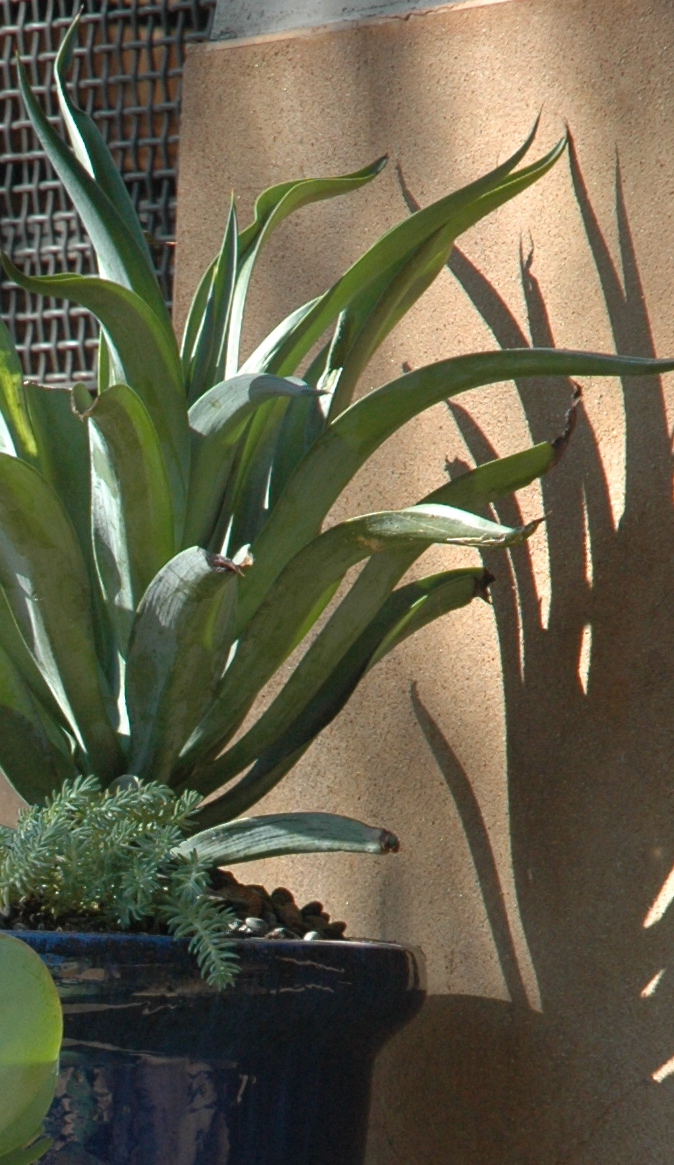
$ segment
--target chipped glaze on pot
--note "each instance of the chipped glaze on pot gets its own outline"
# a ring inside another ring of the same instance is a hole
[[[202,981],[185,944],[166,937],[22,932],[21,936],[42,956],[56,980],[64,1007],[65,1033],[60,1081],[47,1124],[56,1146],[42,1159],[44,1165],[360,1165],[363,1159],[372,1061],[382,1044],[418,1011],[424,995],[418,954],[394,944],[247,940],[237,942],[241,968],[235,987],[219,994]]]

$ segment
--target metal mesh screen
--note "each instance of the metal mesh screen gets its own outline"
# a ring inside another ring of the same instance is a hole
[[[95,269],[92,249],[65,192],[41,150],[20,102],[13,58],[17,51],[26,66],[32,85],[54,124],[62,128],[52,87],[53,64],[60,41],[76,10],[83,8],[79,43],[71,73],[79,104],[95,118],[125,180],[144,227],[152,237],[156,268],[168,303],[171,299],[173,247],[175,228],[177,144],[181,78],[186,44],[206,37],[216,0],[15,0],[0,0],[0,213],[2,245],[20,268],[31,274],[49,274],[66,270],[88,273]],[[1,285],[1,311],[19,349],[27,377],[47,383],[93,381],[97,344],[97,326],[89,314],[75,305],[28,295],[6,280]]]

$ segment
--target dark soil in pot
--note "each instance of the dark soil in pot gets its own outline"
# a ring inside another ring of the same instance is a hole
[[[49,965],[60,990],[66,1019],[60,1087],[48,1121],[55,1142],[44,1165],[360,1165],[363,1158],[372,1062],[376,1053],[391,1035],[418,1011],[424,996],[418,959],[410,950],[392,944],[331,941],[235,939],[241,967],[234,987],[220,993],[204,984],[185,943],[163,936],[25,931],[22,935]]]
[[[240,883],[231,872],[215,868],[210,871],[212,894],[220,898],[235,914],[238,921],[231,929],[232,936],[239,938],[249,937],[279,939],[335,940],[345,938],[346,922],[333,921],[320,902],[314,899],[300,908],[289,890],[279,887],[270,892],[260,885]],[[25,898],[19,907],[12,907],[0,915],[0,927],[20,931],[29,930],[47,930],[81,932],[109,932],[109,924],[92,913],[84,915],[65,915],[55,920],[49,913],[45,913],[38,899]],[[168,934],[166,927],[157,920],[147,919],[130,926],[129,933]]]

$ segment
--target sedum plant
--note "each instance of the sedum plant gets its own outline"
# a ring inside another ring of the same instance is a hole
[[[0,766],[27,803],[44,806],[66,780],[68,790],[117,787],[124,774],[168,787],[189,810],[183,851],[211,865],[291,852],[338,849],[386,852],[397,844],[390,834],[331,814],[244,815],[278,783],[343,706],[365,673],[401,641],[429,622],[486,594],[489,576],[473,566],[405,580],[416,560],[431,543],[506,548],[530,536],[536,524],[510,529],[480,515],[490,501],[526,485],[553,466],[559,450],[553,441],[480,466],[403,509],[363,514],[324,529],[329,509],[353,476],[385,440],[422,410],[464,391],[517,377],[555,375],[642,375],[674,368],[674,362],[545,349],[494,351],[452,357],[405,374],[356,399],[356,387],[375,350],[442,270],[458,235],[545,175],[566,151],[566,137],[535,162],[524,164],[537,128],[513,155],[483,177],[411,215],[376,241],[334,285],[284,318],[255,350],[241,357],[240,342],[248,288],[264,243],[288,215],[307,204],[356,191],[375,178],[386,159],[347,176],[284,182],[259,195],[252,223],[240,231],[233,202],[222,244],[198,286],[179,343],[156,281],[148,246],[121,177],[93,121],[75,105],[65,81],[77,34],[76,22],[62,41],[54,79],[70,146],[54,131],[18,65],[22,96],[37,135],[82,218],[98,257],[98,274],[28,277],[3,256],[5,271],[26,291],[72,300],[96,315],[101,327],[97,388],[48,389],[25,381],[9,335],[0,334]],[[255,700],[301,643],[306,650],[263,711],[255,713]],[[363,569],[330,612],[325,612],[351,566]]]
[[[67,781],[43,806],[33,805],[22,812],[16,829],[0,827],[0,891],[5,905],[39,920],[37,925],[79,924],[82,929],[127,929],[162,924],[175,936],[188,939],[205,979],[214,986],[223,987],[231,983],[235,962],[227,930],[237,924],[235,914],[212,892],[208,862],[191,849],[182,849],[192,813],[201,799],[198,793],[189,790],[178,797],[164,783],[129,781],[112,790],[102,790],[95,776]]]

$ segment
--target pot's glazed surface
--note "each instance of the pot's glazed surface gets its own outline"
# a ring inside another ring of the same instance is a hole
[[[362,1162],[373,1057],[389,1037],[418,1011],[424,996],[418,955],[394,944],[247,940],[237,943],[241,968],[234,988],[219,994],[203,982],[185,944],[166,937],[23,932],[21,936],[39,953],[54,974],[64,1007],[65,1033],[58,1093],[47,1123],[56,1145],[43,1160],[46,1165],[358,1165]]]

